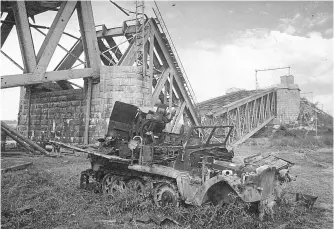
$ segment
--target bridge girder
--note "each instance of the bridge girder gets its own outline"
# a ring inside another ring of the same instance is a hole
[[[233,125],[234,127],[229,139],[229,143],[233,145],[237,145],[242,143],[270,122],[276,117],[276,91],[275,87],[270,89],[266,90],[236,101],[212,110],[201,117],[201,121],[202,125]],[[202,105],[205,105],[205,101]]]
[[[22,74],[1,76],[1,88],[7,88],[21,86],[37,86],[49,82],[57,82],[64,90],[72,88],[67,80],[73,79],[84,78],[87,103],[86,109],[85,138],[87,143],[88,136],[91,94],[93,79],[98,82],[99,78],[99,72],[102,59],[104,65],[123,65],[130,66],[134,63],[135,49],[131,41],[136,29],[134,25],[129,25],[125,22],[119,27],[107,29],[103,24],[102,29],[96,32],[92,8],[90,1],[42,1],[36,5],[26,2],[8,2],[0,9],[8,14],[1,27],[1,36],[6,38],[15,24],[18,31],[18,38],[20,42],[24,70]],[[193,102],[185,87],[187,86],[183,79],[173,53],[171,53],[170,46],[153,18],[146,21],[147,32],[145,36],[145,47],[144,52],[145,62],[144,67],[148,70],[146,75],[149,79],[152,96],[152,106],[158,98],[171,108],[174,104],[178,104],[176,115],[169,126],[169,131],[176,131],[176,126],[185,114],[192,124],[200,125]],[[77,11],[81,37],[75,41],[71,48],[53,71],[46,71],[62,35],[65,31],[66,26],[75,10]],[[41,27],[29,23],[29,18],[50,10],[58,12],[52,23],[39,50],[36,55],[30,29],[34,27]],[[123,54],[113,38],[124,35],[128,40],[129,46]],[[83,52],[85,56],[85,63],[83,69],[71,69]],[[3,39],[1,45],[7,40]],[[116,63],[110,63],[111,59]],[[168,71],[167,76],[163,73]]]

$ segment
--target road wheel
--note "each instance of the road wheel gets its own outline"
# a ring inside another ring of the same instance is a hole
[[[169,205],[172,205],[178,207],[179,205],[179,195],[176,186],[166,182],[159,184],[154,190],[154,201],[157,206],[162,207]]]
[[[127,182],[127,186],[130,190],[135,192],[138,193],[142,194],[144,191],[145,187],[143,182],[139,179],[132,179]]]
[[[125,183],[121,178],[122,177],[115,176],[111,174],[107,174],[103,179],[102,184],[102,190],[103,194],[112,195],[113,195],[118,192],[123,192],[126,188],[127,187]]]

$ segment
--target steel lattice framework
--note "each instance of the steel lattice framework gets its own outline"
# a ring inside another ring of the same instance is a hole
[[[91,104],[92,82],[99,83],[99,73],[101,65],[112,66],[131,66],[140,61],[142,77],[149,77],[152,99],[152,103],[159,99],[170,108],[178,103],[175,117],[168,126],[168,131],[177,132],[177,125],[183,117],[191,125],[235,125],[229,143],[238,144],[244,141],[272,120],[276,114],[276,93],[275,88],[269,89],[213,110],[200,117],[195,108],[196,100],[184,70],[160,13],[155,11],[157,18],[143,19],[140,30],[137,23],[130,25],[131,20],[124,21],[122,26],[108,29],[104,24],[101,30],[96,31],[91,1],[41,1],[37,2],[9,1],[2,2],[1,11],[7,13],[6,19],[2,21],[1,30],[1,48],[5,43],[7,37],[15,24],[16,28],[24,66],[20,66],[1,50],[2,54],[7,57],[22,70],[23,74],[1,76],[1,88],[7,88],[19,86],[24,86],[29,94],[34,88],[42,85],[48,88],[48,82],[57,82],[62,90],[73,89],[72,84],[68,79],[85,78],[85,89],[87,102],[85,122],[85,140],[87,144]],[[58,11],[50,27],[41,26],[30,24],[28,19],[30,16],[34,20],[34,16],[47,11]],[[81,35],[80,39],[65,32],[66,25],[76,9]],[[52,72],[46,71],[52,57],[58,46],[67,52]],[[40,48],[36,54],[31,32],[32,27],[46,36]],[[59,44],[60,39],[63,34],[71,36],[75,41],[71,49],[67,50]],[[118,47],[125,42],[129,44],[124,54]],[[126,37],[125,41],[117,44],[114,38],[122,36]],[[74,70],[76,61],[84,68]],[[83,52],[85,56],[85,62],[79,58]],[[39,29],[48,29],[48,33],[43,33]],[[136,41],[139,35],[141,40],[140,46]]]
[[[174,53],[175,48],[170,39],[165,33],[166,29],[157,17],[144,20],[143,28],[138,30],[137,25],[131,25],[130,21],[124,21],[122,26],[108,29],[104,24],[101,30],[96,31],[91,1],[84,0],[79,1],[40,1],[36,2],[24,1],[4,1],[1,5],[1,13],[6,11],[7,15],[1,26],[1,48],[5,42],[15,24],[24,66],[21,66],[1,50],[1,52],[24,72],[21,74],[1,76],[1,88],[24,86],[29,98],[30,91],[38,87],[48,88],[50,82],[55,82],[64,90],[73,89],[73,84],[67,80],[81,78],[85,80],[84,87],[87,101],[85,123],[85,144],[88,140],[88,134],[92,94],[92,83],[99,83],[99,75],[101,66],[131,66],[137,61],[142,62],[143,77],[149,77],[150,81],[152,97],[152,105],[158,98],[170,108],[178,103],[176,115],[168,127],[170,131],[175,132],[177,125],[183,117],[192,125],[201,125],[195,107],[193,96],[189,90],[190,86],[179,59]],[[48,11],[56,11],[57,13],[52,23],[49,27],[29,23],[29,18],[33,18],[37,15]],[[80,28],[81,37],[77,38],[64,31],[74,11],[76,11],[78,16],[77,21]],[[67,52],[53,71],[46,71],[57,47],[61,48]],[[31,33],[31,29],[36,29],[46,36],[39,50],[35,52],[34,42]],[[73,46],[68,50],[58,43],[63,33],[75,39]],[[137,46],[134,37],[138,37],[136,32],[141,33],[143,45]],[[118,47],[125,42],[129,44],[124,54]],[[136,60],[138,49],[144,47],[140,60]],[[114,37],[126,37],[125,41],[117,44]],[[79,69],[74,65],[77,61],[83,68]],[[84,52],[85,62],[79,58]],[[48,29],[48,33],[43,33],[40,29]],[[29,112],[28,123],[30,118]]]
[[[230,137],[229,142],[234,145],[237,145],[243,142],[263,127],[273,120],[276,115],[276,92],[275,88],[273,88],[248,97],[234,102],[222,107],[213,110],[209,112],[201,117],[201,121],[202,125],[233,125],[234,127]]]

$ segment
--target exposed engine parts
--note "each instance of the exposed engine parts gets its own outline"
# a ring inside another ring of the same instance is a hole
[[[198,206],[208,202],[216,204],[222,201],[226,203],[231,201],[231,194],[240,197],[243,201],[253,203],[265,200],[274,192],[276,181],[281,178],[289,182],[288,169],[292,163],[268,154],[263,154],[245,158],[243,166],[231,162],[234,155],[233,150],[228,150],[226,144],[233,126],[192,126],[185,135],[174,135],[164,132],[165,126],[170,120],[170,115],[166,111],[165,107],[158,107],[157,111],[145,113],[135,106],[117,101],[111,115],[107,134],[104,139],[99,139],[100,146],[98,151],[89,153],[89,158],[91,162],[91,169],[81,172],[80,187],[86,188],[93,182],[95,191],[114,196],[128,188],[138,192],[143,192],[148,189],[152,190],[155,203],[159,206],[170,204],[177,206],[181,202]]]

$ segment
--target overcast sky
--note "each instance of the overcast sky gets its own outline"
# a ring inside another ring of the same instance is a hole
[[[204,2],[158,1],[157,3],[163,16],[197,98],[200,101],[223,95],[230,88],[255,89],[255,69],[261,69],[291,66],[291,73],[295,78],[295,83],[299,85],[302,93],[313,92],[313,99],[311,94],[302,94],[311,100],[320,102],[320,107],[333,115],[333,2],[269,2]],[[93,8],[96,25],[105,24],[108,28],[122,25],[122,21],[133,18],[126,16],[112,4],[107,1],[92,1]],[[1,89],[1,113],[2,119],[16,119],[18,111],[19,88]],[[280,70],[258,73],[258,82],[260,87],[267,87],[279,83],[280,76],[288,74],[288,70]],[[22,65],[18,42],[15,29],[13,29],[2,50]],[[1,55],[1,75],[21,73],[19,69]],[[56,13],[50,12],[36,16],[36,24],[50,26]],[[74,13],[65,31],[80,37],[77,16]],[[47,70],[52,70],[66,53],[58,48]],[[32,29],[36,53],[42,42],[43,36]],[[69,49],[75,41],[63,35],[59,43]],[[118,5],[134,11],[134,1],[121,1]],[[145,13],[149,16],[153,16],[152,6],[155,2],[146,2]]]

